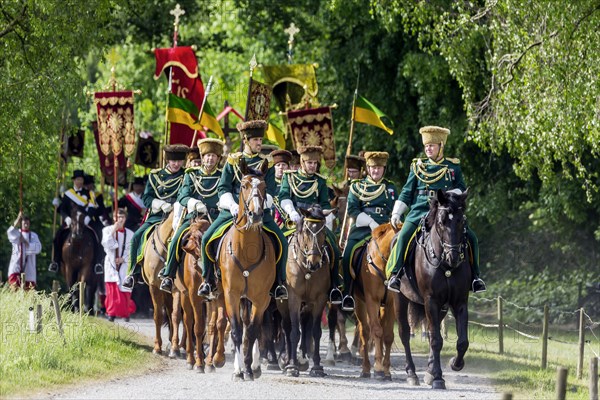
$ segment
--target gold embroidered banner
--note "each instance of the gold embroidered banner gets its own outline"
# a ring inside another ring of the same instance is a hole
[[[94,101],[97,107],[98,139],[98,143],[101,151],[105,156],[112,152],[118,156],[124,150],[125,156],[128,157],[132,155],[135,150],[134,107],[133,91],[125,91],[123,92],[96,92],[94,95]]]
[[[245,121],[256,120],[261,120],[268,121],[270,114],[271,92],[271,86],[265,84],[257,81],[250,78],[250,87],[248,92],[249,94],[246,107],[246,114]]]
[[[289,131],[292,135],[293,141],[296,148],[303,145],[322,146],[324,150],[324,156],[325,164],[330,170],[334,167],[336,162],[333,125],[330,107],[317,108],[293,111],[288,111],[287,114]]]

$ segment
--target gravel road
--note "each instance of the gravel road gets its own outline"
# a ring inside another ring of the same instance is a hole
[[[232,382],[232,356],[228,346],[227,363],[215,373],[202,374],[185,369],[185,361],[180,359],[172,360],[162,356],[158,367],[141,374],[105,381],[92,382],[78,388],[68,388],[53,392],[45,390],[35,397],[55,399],[191,399],[199,398],[220,399],[355,399],[499,399],[502,395],[495,392],[488,378],[469,369],[467,352],[467,364],[464,370],[458,373],[452,371],[446,366],[448,358],[443,358],[447,390],[433,390],[422,382],[426,361],[425,355],[416,354],[417,372],[421,381],[421,386],[415,387],[407,386],[406,375],[403,369],[404,357],[402,353],[392,353],[392,382],[381,382],[374,379],[359,379],[360,367],[344,362],[337,362],[335,367],[325,367],[326,378],[311,378],[307,372],[302,372],[298,378],[285,377],[280,371],[268,371],[263,367],[263,376],[252,382]],[[119,320],[115,323],[146,335],[150,339],[153,335],[153,321],[136,319],[128,323]],[[320,354],[325,358],[328,337],[323,337]]]

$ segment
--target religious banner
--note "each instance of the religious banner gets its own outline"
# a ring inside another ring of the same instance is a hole
[[[106,157],[110,152],[118,156],[123,150],[126,158],[131,156],[135,149],[134,106],[133,91],[122,91],[120,92],[96,92],[94,95],[94,102],[97,107],[98,141],[99,149]]]
[[[159,143],[152,138],[151,137],[145,138],[140,137],[138,143],[136,155],[135,160],[135,164],[142,166],[146,168],[156,168],[158,163],[159,157]]]
[[[335,166],[336,160],[334,138],[333,133],[333,125],[330,107],[317,108],[293,111],[288,111],[287,114],[289,131],[292,135],[293,141],[296,148],[300,146],[322,146],[324,150],[323,155],[327,168],[331,169]]]
[[[267,121],[269,120],[270,112],[271,92],[272,88],[270,86],[250,78],[250,87],[248,92],[249,94],[246,107],[246,121],[255,120],[262,120]]]
[[[97,122],[92,122],[92,128],[99,157],[101,172],[105,182],[108,184],[114,184],[114,157],[111,149],[106,155],[101,148],[100,135]],[[117,156],[118,176],[118,184],[124,184],[126,180],[127,163],[124,152],[122,152]]]
[[[298,104],[305,104],[308,99],[316,99],[318,92],[318,86],[316,77],[315,66],[311,64],[286,64],[282,65],[266,66],[258,67],[263,79],[266,84],[271,86],[274,95],[281,110],[287,110]]]

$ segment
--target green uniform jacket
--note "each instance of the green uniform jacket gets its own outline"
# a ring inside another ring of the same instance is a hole
[[[191,198],[202,201],[206,206],[212,220],[216,219],[219,213],[217,205],[219,199],[217,187],[223,170],[216,168],[211,173],[207,173],[203,167],[195,167],[186,169],[183,185],[176,200],[185,208]],[[194,213],[188,212],[184,220],[189,220]]]
[[[353,180],[350,186],[347,202],[347,211],[348,217],[355,219],[362,212],[364,212],[373,218],[379,224],[385,223],[389,222],[394,204],[398,197],[397,189],[394,183],[387,179],[382,179],[378,184],[369,177],[359,180]]]
[[[224,167],[222,173],[218,186],[218,193],[219,197],[226,193],[232,193],[236,202],[239,201],[240,183],[243,175],[239,167],[239,160],[243,157],[249,167],[257,169],[259,168],[262,161],[265,160],[269,161],[269,157],[262,154],[249,155],[241,152],[230,154]],[[273,197],[277,194],[276,191],[277,185],[275,179],[275,169],[270,164],[265,176],[266,189],[267,193]]]
[[[279,202],[288,199],[292,201],[296,207],[307,209],[313,204],[317,203],[321,206],[323,210],[331,209],[328,192],[327,183],[325,178],[318,174],[314,174],[309,177],[301,170],[297,171],[285,171],[279,193]]]
[[[418,224],[421,219],[429,210],[429,197],[433,195],[437,189],[448,190],[457,188],[465,191],[466,187],[458,159],[445,158],[437,163],[429,159],[423,158],[424,159],[417,158],[413,160],[408,178],[400,194],[399,199],[410,207],[410,211],[406,217],[406,221]]]
[[[151,213],[152,201],[155,199],[159,199],[167,202],[173,204],[176,200],[184,179],[185,171],[182,169],[175,173],[171,173],[166,167],[158,170],[153,170],[150,174],[142,198],[144,204],[150,212],[146,222],[159,222],[163,216],[163,212]]]

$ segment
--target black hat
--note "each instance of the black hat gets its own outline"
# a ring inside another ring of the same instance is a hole
[[[258,137],[264,137],[266,129],[268,125],[266,121],[262,120],[250,120],[252,121],[240,122],[236,125],[238,130],[244,138],[248,139]]]
[[[360,170],[364,169],[365,161],[366,160],[362,157],[354,155],[347,155],[345,158],[345,162],[347,170],[348,169],[356,169],[360,171]]]
[[[186,156],[190,149],[187,145],[181,144],[175,144],[169,145],[164,147],[165,157],[166,160],[185,160]]]
[[[135,177],[132,183],[132,184],[145,185],[145,181],[143,177]]]
[[[187,155],[186,158],[188,161],[201,159],[201,155],[198,147],[192,147],[191,149],[190,147],[190,151]]]
[[[84,177],[84,185],[93,184],[95,183],[95,177],[92,175],[85,174]]]
[[[73,173],[72,179],[79,178],[84,178],[85,180],[85,174],[83,170],[74,170]]]

